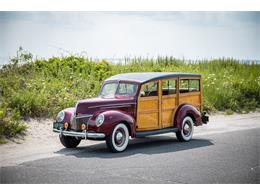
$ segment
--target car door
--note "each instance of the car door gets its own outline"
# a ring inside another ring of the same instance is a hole
[[[160,122],[159,118],[160,112],[159,113],[160,108],[159,99],[159,81],[153,81],[142,85],[138,99],[137,110],[137,131],[142,131],[158,129],[160,128]]]
[[[170,127],[173,126],[173,121],[177,103],[177,79],[171,78],[173,79],[166,79],[162,80],[162,91],[161,96],[162,94],[161,103],[161,122],[162,128]]]

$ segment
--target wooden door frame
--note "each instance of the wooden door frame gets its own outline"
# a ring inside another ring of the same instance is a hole
[[[158,115],[159,125],[159,129],[163,128],[162,127],[162,80],[159,80],[158,85],[159,83],[158,92],[158,96],[159,100],[158,103],[159,105],[158,104],[159,111],[158,109],[159,113]]]
[[[159,100],[157,101],[158,107],[158,111],[157,109],[158,115],[158,119],[157,117],[158,123],[158,128],[153,128],[151,129],[151,127],[145,128],[140,128],[138,127],[137,131],[143,131],[150,130],[150,129],[153,130],[160,129],[161,127],[161,122],[159,121],[160,115],[161,106],[160,103],[161,102],[160,95],[160,86],[161,86],[160,84],[161,80],[155,80],[153,81],[147,82],[147,83],[143,83],[140,87],[139,94],[138,94],[136,110],[137,110],[136,113],[136,121],[138,121],[138,115],[140,114],[144,114],[148,112],[151,112],[149,111],[140,111],[138,110],[139,102],[144,101],[155,100]],[[142,86],[151,82],[157,82],[157,89],[158,91],[157,96],[143,97],[140,96],[140,93]],[[155,110],[152,111],[155,112]]]
[[[160,104],[161,106],[160,113],[159,113],[161,125],[160,126],[161,129],[164,128],[162,122],[162,111],[163,113],[162,107],[162,103],[163,97],[166,98],[172,97],[175,98],[175,106],[174,111],[172,116],[173,120],[173,122],[174,124],[174,118],[177,106],[178,106],[178,77],[176,78],[177,77],[174,77],[170,78],[164,78],[160,80],[161,84],[160,82],[161,88],[161,96],[159,97],[161,100]],[[166,80],[175,80],[176,82],[176,93],[171,95],[167,95],[163,96],[162,91],[163,88],[162,87],[163,80],[164,81]],[[172,125],[173,127],[173,123]]]

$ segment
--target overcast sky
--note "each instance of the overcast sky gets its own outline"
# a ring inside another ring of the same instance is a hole
[[[139,56],[152,57],[159,55],[170,55],[178,58],[193,59],[198,59],[224,57],[231,57],[239,59],[260,59],[260,12],[0,12],[0,63],[6,63],[9,57],[15,55],[18,48],[20,46],[34,54],[37,58],[65,55],[70,53],[77,54],[82,54],[96,58],[118,58]]]

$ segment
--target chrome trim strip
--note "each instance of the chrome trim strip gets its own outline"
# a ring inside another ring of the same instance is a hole
[[[71,127],[71,129],[76,129],[77,128],[76,121],[76,116],[75,111],[71,117],[70,121]]]
[[[163,134],[171,132],[177,132],[178,130],[178,128],[165,128],[161,129],[154,130],[144,131],[137,131],[136,133],[136,137],[139,138],[140,138],[153,135]]]
[[[104,108],[122,108],[131,107],[131,105],[128,105],[124,106],[104,106]]]
[[[82,115],[74,117],[77,119],[84,118],[88,118],[93,116],[94,115],[84,114]]]
[[[93,106],[88,107],[90,108],[103,107],[103,106],[106,107],[126,107],[123,105],[128,105],[128,106],[132,105],[136,105],[136,103],[124,103],[122,104],[108,104]]]
[[[83,132],[79,132],[71,131],[61,130],[53,128],[53,132],[58,133],[61,135],[69,136],[74,137],[80,137],[85,139],[89,138],[100,139],[105,138],[105,134],[103,133],[94,133],[85,131]]]

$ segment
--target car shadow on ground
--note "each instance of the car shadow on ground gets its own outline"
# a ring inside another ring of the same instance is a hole
[[[86,146],[79,146],[73,149],[65,148],[55,152],[55,153],[64,155],[68,156],[72,155],[78,158],[92,158],[90,157],[99,158],[118,158],[125,157],[137,154],[154,154],[169,153],[181,151],[194,149],[214,145],[210,140],[206,139],[193,139],[189,142],[180,142],[176,139],[172,137],[168,136],[154,136],[152,137],[140,138],[132,140],[131,139],[127,148],[124,152],[118,153],[113,153],[108,150],[104,141],[100,143]]]

